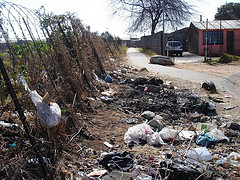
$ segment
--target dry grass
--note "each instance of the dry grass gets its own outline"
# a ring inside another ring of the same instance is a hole
[[[98,85],[94,78],[94,71],[100,78],[104,78],[106,74],[106,69],[111,70],[115,68],[117,61],[110,60],[110,55],[121,57],[118,41],[109,42],[108,46],[98,34],[90,32],[74,15],[69,14],[62,16],[55,16],[45,15],[41,23],[43,32],[46,36],[46,41],[36,41],[33,39],[25,44],[13,45],[10,50],[6,65],[9,75],[14,81],[13,85],[23,109],[32,114],[26,117],[31,130],[31,135],[37,141],[35,145],[43,157],[47,158],[45,164],[48,170],[48,178],[71,178],[72,174],[67,169],[65,162],[78,160],[80,152],[75,151],[78,144],[73,137],[80,135],[85,128],[83,121],[76,115],[79,113],[94,113],[94,109],[91,106],[87,97],[95,97],[98,92]],[[21,127],[21,122],[17,117],[15,113],[11,114],[15,109],[9,98],[7,96],[4,103],[2,100],[1,116],[1,120],[20,125],[12,129],[1,128],[1,145],[0,152],[1,156],[0,165],[1,168],[0,177],[4,179],[16,179],[21,178],[35,179],[44,177],[40,166],[35,164],[29,164],[27,160],[36,159],[36,153],[28,139],[25,135],[25,131]],[[37,122],[36,109],[22,86],[15,81],[18,74],[24,74],[31,90],[36,90],[42,96],[47,92],[50,94],[51,100],[58,103],[62,111],[62,116],[61,123],[56,127],[50,128],[46,128]],[[11,143],[16,143],[16,146],[11,148]],[[6,89],[5,84],[1,87]],[[5,117],[2,116],[5,112]]]

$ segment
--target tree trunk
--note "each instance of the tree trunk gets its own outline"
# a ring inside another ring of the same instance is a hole
[[[152,24],[151,30],[151,34],[152,36],[155,32],[156,26],[157,25],[154,21]]]

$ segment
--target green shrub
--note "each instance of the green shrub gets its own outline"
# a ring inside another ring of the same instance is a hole
[[[138,48],[139,51],[150,56],[156,55],[158,54],[153,51],[148,49]]]
[[[234,56],[235,59],[233,60],[236,61],[240,60],[240,57],[238,56]]]
[[[232,55],[225,53],[223,54],[222,54],[219,60],[220,63],[229,63],[235,60],[235,57]]]

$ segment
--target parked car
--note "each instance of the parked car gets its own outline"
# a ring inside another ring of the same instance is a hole
[[[165,54],[168,55],[166,54],[170,55],[174,55],[173,54],[182,56],[183,50],[183,44],[182,46],[181,42],[177,41],[168,41],[165,48]]]

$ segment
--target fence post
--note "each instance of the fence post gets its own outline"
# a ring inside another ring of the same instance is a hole
[[[3,59],[4,58],[0,57],[0,67],[1,73],[8,88],[10,94],[15,106],[17,111],[19,115],[19,117],[23,125],[25,132],[27,136],[30,141],[31,145],[33,146],[34,150],[35,151],[40,163],[42,168],[43,168],[44,177],[47,177],[48,171],[42,155],[38,149],[36,145],[36,141],[35,140],[30,134],[30,128],[26,120],[26,118],[19,102],[15,92],[13,88],[10,80],[3,63]]]

